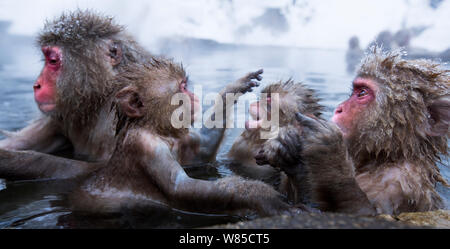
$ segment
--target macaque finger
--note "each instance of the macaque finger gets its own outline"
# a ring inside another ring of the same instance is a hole
[[[261,69],[255,72],[248,73],[246,76],[241,79],[241,81],[248,82],[246,81],[250,81],[254,79],[255,79],[259,81],[263,80],[262,79],[262,78],[261,74],[263,73],[263,69]]]
[[[259,82],[255,81],[251,81],[250,84],[252,87],[257,87],[261,84]]]
[[[264,152],[264,150],[260,150],[256,156],[254,157],[256,161],[257,164],[260,165],[264,165],[269,164],[269,162]]]
[[[262,77],[261,74],[265,71],[262,69],[259,70],[253,73],[253,77],[259,81],[263,80],[262,79]]]

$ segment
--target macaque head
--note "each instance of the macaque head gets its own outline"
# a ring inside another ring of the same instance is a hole
[[[373,109],[374,102],[379,90],[379,85],[376,80],[368,77],[357,77],[352,84],[352,91],[349,99],[338,105],[335,111],[333,116],[332,121],[337,124],[343,133],[344,137],[348,136],[357,129],[357,124],[362,121],[364,116],[367,109]]]
[[[136,61],[139,56],[130,52],[126,44],[139,50],[133,41],[128,42],[129,37],[124,34],[121,26],[114,24],[111,18],[103,17],[87,11],[76,11],[72,13],[63,14],[53,21],[47,22],[38,39],[38,43],[44,58],[44,66],[33,87],[35,100],[40,110],[45,114],[56,113],[64,115],[63,110],[68,114],[80,112],[80,116],[88,108],[97,108],[105,98],[107,94],[111,92],[111,86],[106,85],[109,81],[120,69],[121,65],[132,60]]]
[[[141,65],[136,65],[129,67],[123,72],[117,75],[115,81],[117,85],[121,85],[121,89],[115,94],[115,102],[118,108],[118,113],[119,119],[125,120],[125,122],[142,128],[149,129],[161,135],[176,137],[186,133],[187,129],[173,127],[171,120],[172,115],[177,108],[184,108],[183,112],[191,114],[191,122],[193,121],[194,111],[199,104],[198,98],[191,92],[187,88],[189,82],[185,72],[181,65],[175,64],[170,60],[153,58],[151,62]],[[190,104],[182,103],[173,104],[172,99],[177,93]]]
[[[318,104],[319,99],[317,97],[315,92],[301,83],[295,83],[291,80],[275,83],[268,86],[261,91],[262,95],[260,100],[250,104],[249,113],[253,120],[247,122],[246,128],[253,127],[260,128],[264,118],[270,121],[272,110],[273,102],[278,100],[274,97],[274,93],[278,94],[279,119],[280,127],[286,125],[295,120],[295,113],[300,112],[312,115],[319,117],[323,108],[322,106]]]
[[[450,120],[450,95],[449,88],[450,80],[449,71],[444,69],[437,63],[427,60],[405,60],[401,58],[401,52],[397,51],[388,53],[382,52],[380,48],[374,47],[369,55],[363,60],[357,75],[353,83],[353,88],[350,97],[336,108],[332,121],[340,128],[355,154],[364,153],[381,158],[394,161],[403,158],[414,158],[421,155],[431,157],[435,156],[439,153],[447,154],[447,139]],[[427,156],[424,152],[428,152]]]

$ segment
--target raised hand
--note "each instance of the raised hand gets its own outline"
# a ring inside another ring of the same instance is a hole
[[[252,87],[257,87],[261,84],[257,81],[262,81],[262,77],[261,74],[263,73],[263,69],[253,72],[251,72],[226,87],[226,89],[225,93],[240,93],[244,94],[247,92],[251,92],[253,91]]]
[[[280,129],[278,137],[273,139],[268,140],[263,146],[263,147],[255,157],[256,161],[258,165],[270,164],[271,166],[279,168],[289,174],[293,174],[300,170],[298,167],[301,167],[302,162],[301,157],[302,143],[301,132],[302,134],[301,127],[290,125],[291,126],[284,127]]]

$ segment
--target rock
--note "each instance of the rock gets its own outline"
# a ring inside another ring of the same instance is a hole
[[[396,220],[407,223],[420,226],[430,226],[438,228],[450,228],[450,210],[436,210],[438,211],[423,212],[403,213],[395,217]]]
[[[264,218],[260,218],[250,221],[239,222],[231,224],[219,225],[206,228],[227,229],[305,229],[404,229],[425,228],[423,227],[396,221],[389,221],[383,218],[360,217],[351,215],[334,213],[300,213],[302,214],[290,215],[283,215]]]
[[[378,216],[374,218],[335,213],[303,213],[295,215],[283,215],[257,219],[249,221],[239,222],[231,224],[219,225],[207,228],[232,229],[311,229],[309,228],[318,229],[403,229],[426,228],[450,228],[450,210],[436,210],[438,211],[402,213],[396,216],[384,214]]]
[[[393,222],[397,221],[394,216],[386,214],[380,214],[382,215],[378,215],[377,218],[378,218],[390,221],[395,221]]]

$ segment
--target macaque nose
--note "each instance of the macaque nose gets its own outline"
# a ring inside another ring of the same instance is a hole
[[[339,114],[343,112],[342,106],[338,106],[336,110],[335,109],[335,114]]]
[[[42,86],[38,83],[36,83],[33,85],[33,89],[36,91],[40,89],[41,87]]]

